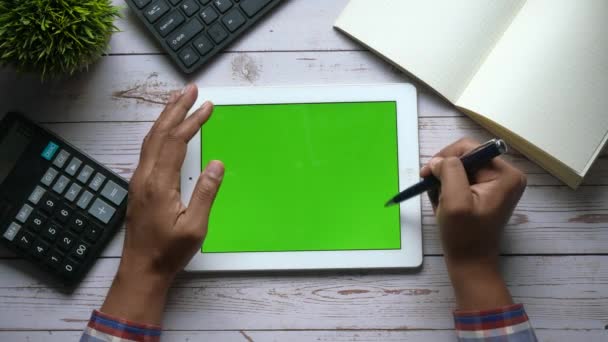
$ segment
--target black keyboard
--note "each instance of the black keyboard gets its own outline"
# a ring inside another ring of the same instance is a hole
[[[191,73],[203,65],[250,27],[275,6],[283,0],[125,0],[161,44],[182,71],[186,73]]]
[[[30,260],[51,273],[63,284],[74,285],[85,275],[110,239],[121,225],[126,212],[128,183],[55,135],[18,114],[8,113],[0,123],[0,242],[20,256]]]

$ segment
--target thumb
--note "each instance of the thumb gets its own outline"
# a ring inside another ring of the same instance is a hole
[[[222,181],[224,174],[224,165],[219,161],[211,161],[200,175],[192,195],[187,209],[185,218],[189,226],[199,230],[201,226],[206,226],[211,208]]]
[[[437,157],[430,161],[430,167],[432,174],[440,180],[441,184],[441,194],[439,200],[440,207],[457,208],[468,208],[472,207],[473,198],[466,172],[462,163],[458,158],[454,157],[443,158]]]

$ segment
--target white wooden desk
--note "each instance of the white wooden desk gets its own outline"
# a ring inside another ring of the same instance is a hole
[[[123,31],[112,38],[112,52],[89,70],[68,80],[41,84],[36,77],[20,76],[9,70],[0,70],[0,110],[19,109],[61,135],[126,178],[130,177],[137,164],[141,140],[162,108],[170,90],[177,89],[189,82],[210,86],[239,86],[401,82],[410,80],[390,66],[333,30],[331,25],[347,0],[291,0],[202,71],[190,78],[180,74],[128,11],[119,24]],[[208,276],[182,275],[175,284],[169,297],[164,324],[164,341],[448,341],[454,340],[451,311],[454,305],[453,293],[444,266],[435,222],[428,201],[423,198],[424,246],[425,259],[422,271],[414,274],[365,272]],[[514,153],[506,158],[528,174],[529,186],[505,234],[503,248],[504,273],[515,300],[524,303],[540,338],[545,341],[608,341],[608,156],[603,153],[580,190],[573,192],[521,155]],[[125,231],[121,231],[82,284],[71,296],[47,285],[44,279],[30,274],[28,265],[4,250],[0,251],[0,341],[76,341],[93,309],[100,307],[118,265]],[[418,84],[421,164],[443,146],[463,136],[486,140],[490,134]]]

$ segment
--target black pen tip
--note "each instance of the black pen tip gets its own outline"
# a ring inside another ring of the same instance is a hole
[[[386,201],[385,207],[389,207],[394,205],[396,204],[392,199],[390,200],[387,202]]]

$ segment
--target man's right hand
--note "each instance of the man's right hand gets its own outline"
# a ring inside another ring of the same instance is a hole
[[[445,255],[445,260],[456,295],[458,310],[482,310],[512,304],[512,300],[499,271],[499,250],[501,234],[524,191],[526,184],[526,178],[523,173],[500,158],[496,158],[469,179],[459,158],[463,155],[477,147],[479,143],[469,139],[463,139],[439,151],[421,171],[421,176],[425,177],[432,174],[441,181],[441,187],[439,191],[430,195],[440,229],[442,243]]]

